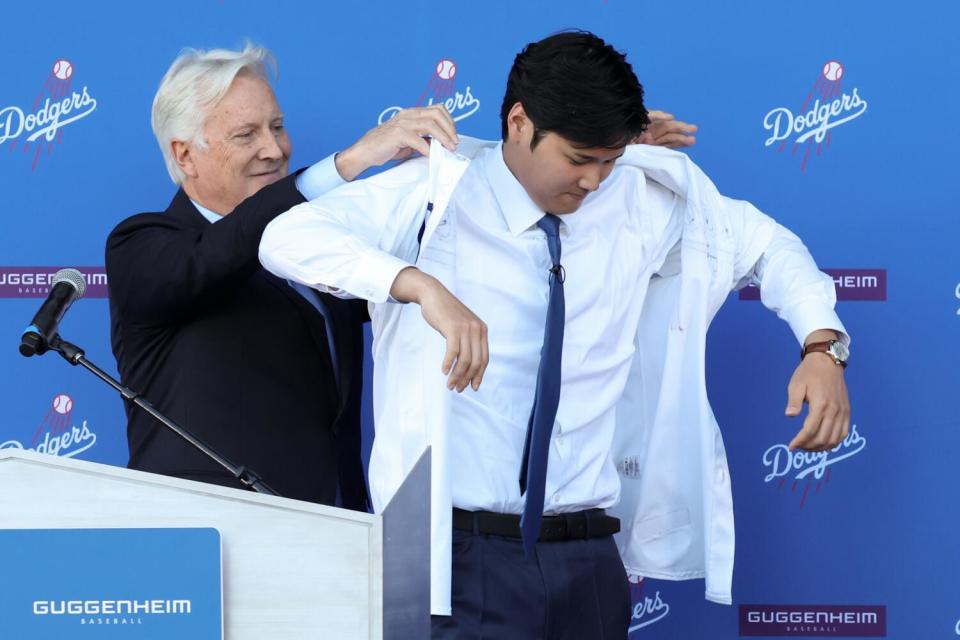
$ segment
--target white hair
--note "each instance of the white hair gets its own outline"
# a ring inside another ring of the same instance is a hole
[[[226,94],[236,76],[242,72],[251,73],[267,79],[267,67],[275,73],[276,63],[272,53],[265,48],[247,43],[242,51],[219,49],[208,50],[184,49],[164,76],[153,101],[151,123],[154,134],[159,144],[170,176],[174,183],[181,184],[185,176],[178,166],[171,147],[172,140],[190,141],[204,148],[203,126],[210,111]]]

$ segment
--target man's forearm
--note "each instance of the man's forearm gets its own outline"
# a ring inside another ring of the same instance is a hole
[[[352,181],[370,166],[369,162],[365,161],[361,154],[354,145],[337,153],[335,157],[335,163],[337,171],[344,180],[348,182]]]
[[[389,293],[393,299],[402,302],[412,302],[420,304],[424,294],[429,287],[437,283],[436,279],[421,271],[415,267],[409,267],[400,271],[394,281]]]

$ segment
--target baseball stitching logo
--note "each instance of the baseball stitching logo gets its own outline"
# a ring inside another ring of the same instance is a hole
[[[796,155],[800,147],[804,146],[801,171],[805,170],[813,149],[820,156],[824,148],[830,146],[832,139],[832,129],[856,119],[866,112],[868,104],[859,94],[858,88],[854,87],[849,94],[842,90],[843,65],[839,61],[831,60],[825,63],[796,116],[788,107],[778,107],[770,110],[763,119],[763,128],[770,133],[764,144],[768,147],[779,142],[778,151],[783,153],[789,142],[791,155]]]
[[[72,89],[72,78],[75,66],[67,59],[59,59],[54,62],[50,73],[29,110],[24,110],[17,106],[10,106],[0,109],[0,145],[9,141],[9,150],[13,152],[22,138],[22,151],[28,154],[33,150],[32,170],[36,169],[41,152],[44,148],[51,154],[55,144],[62,143],[62,128],[90,115],[97,108],[97,100],[90,95],[86,85],[79,92]]]
[[[85,419],[80,426],[72,424],[73,399],[68,394],[60,393],[55,396],[50,407],[38,427],[29,447],[25,447],[21,442],[12,439],[5,442],[0,442],[0,449],[10,448],[27,449],[46,454],[63,457],[74,457],[96,445],[97,436],[89,427]]]
[[[455,77],[457,73],[457,64],[451,59],[442,59],[436,63],[434,71],[426,87],[420,96],[415,106],[428,106],[438,103],[444,104],[454,121],[460,121],[476,113],[480,107],[480,100],[473,96],[471,86],[467,85],[462,93],[455,88]],[[378,124],[384,123],[401,111],[403,107],[397,106],[391,106],[382,111],[378,119]]]

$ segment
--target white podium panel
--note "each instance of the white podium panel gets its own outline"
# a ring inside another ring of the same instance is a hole
[[[378,516],[77,460],[61,458],[8,448],[0,451],[0,528],[15,529],[215,527],[222,533],[223,551],[225,632],[227,640],[379,639],[383,638],[383,520]],[[69,549],[53,550],[69,562]]]

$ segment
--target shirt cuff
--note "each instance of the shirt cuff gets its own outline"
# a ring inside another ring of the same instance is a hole
[[[370,250],[358,264],[351,280],[362,284],[352,293],[373,303],[396,302],[390,295],[393,284],[399,274],[403,269],[415,266],[400,258],[378,250]]]
[[[821,303],[815,302],[806,302],[793,307],[786,319],[799,343],[803,345],[805,340],[812,332],[822,329],[827,329],[837,331],[841,342],[849,347],[850,339],[844,326],[835,312],[832,308]]]
[[[336,154],[332,154],[311,166],[299,174],[295,179],[296,187],[306,200],[313,200],[325,194],[335,188],[346,183],[337,170],[335,162]]]

